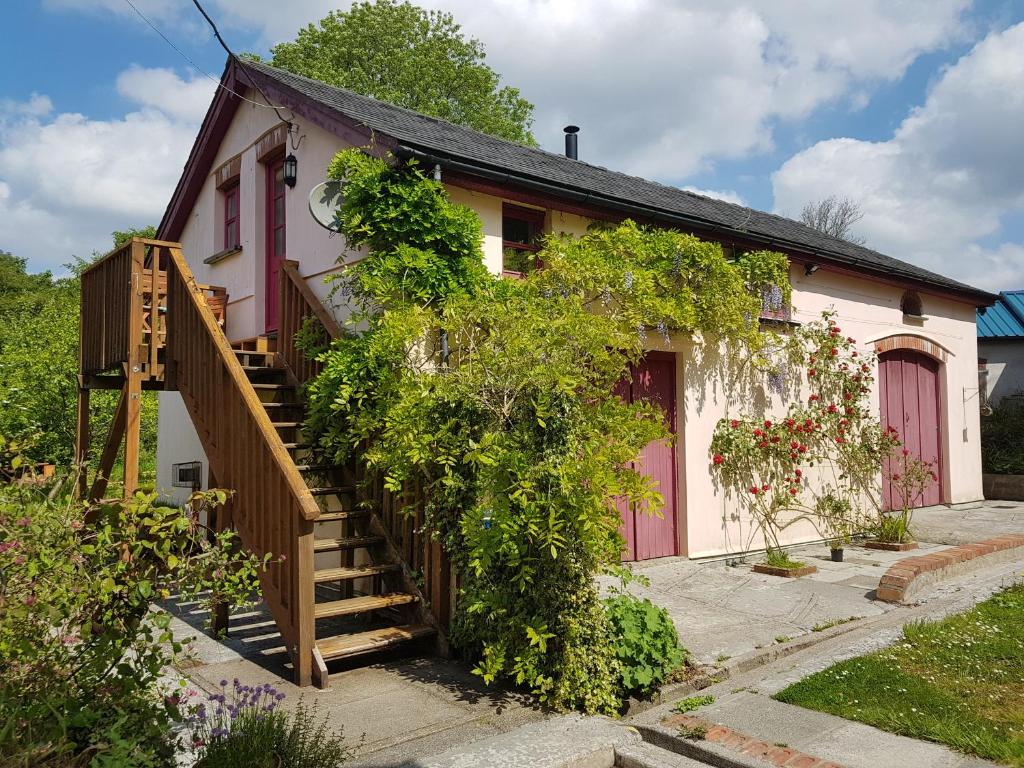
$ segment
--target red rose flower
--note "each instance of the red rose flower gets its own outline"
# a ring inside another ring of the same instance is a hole
[[[734,419],[732,420],[731,420],[730,424],[733,429],[738,428],[739,424],[739,420]]]
[[[724,461],[724,457],[719,454],[713,454],[713,465],[721,465]]]
[[[796,487],[792,487],[788,490],[790,494],[795,496],[798,492],[798,490]]]
[[[761,490],[765,492],[767,492],[770,488],[770,486],[766,483],[767,484],[763,484]]]
[[[794,474],[797,478],[801,478],[802,476],[802,470],[798,468],[799,469],[796,469]]]

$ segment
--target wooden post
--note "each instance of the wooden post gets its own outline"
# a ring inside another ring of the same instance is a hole
[[[131,245],[131,274],[128,339],[129,358],[124,367],[127,404],[124,461],[124,498],[131,498],[138,488],[140,444],[141,389],[146,351],[143,343],[144,307],[144,269],[145,245],[140,239],[133,239]]]
[[[297,624],[296,629],[297,642],[293,660],[295,676],[294,683],[299,686],[310,685],[313,681],[314,651],[316,647],[314,610],[315,598],[315,587],[313,579],[314,563],[314,535],[312,522],[299,519],[298,524],[299,533],[296,544],[297,557],[294,563],[285,563],[286,567],[294,568],[297,588],[293,597],[295,603]],[[317,683],[323,687],[327,684],[326,675],[321,675],[318,670]]]
[[[231,498],[229,497],[226,503],[210,510],[211,519],[206,522],[212,532],[219,532],[231,527],[231,514],[230,510]],[[216,636],[227,636],[229,627],[229,606],[225,603],[219,603],[214,606],[214,614],[211,618],[212,623],[211,628]],[[207,488],[210,489],[218,487],[213,471],[211,466],[208,470],[208,479]]]
[[[76,499],[85,499],[88,487],[88,456],[90,440],[90,399],[89,390],[83,387],[80,380],[78,391],[76,439],[75,459],[77,475],[76,492]]]

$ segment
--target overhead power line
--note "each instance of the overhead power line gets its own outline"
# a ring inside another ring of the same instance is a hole
[[[242,100],[259,107],[273,109],[281,121],[291,125],[291,120],[285,119],[278,110],[285,108],[274,105],[258,85],[252,83],[267,103],[262,103],[246,97],[223,84],[220,79],[215,77],[201,67],[165,34],[130,0],[125,0],[131,9],[176,52],[198,72],[216,84],[220,88]],[[193,0],[200,12],[212,28],[215,36],[232,60],[239,59],[226,44],[213,21],[199,3]]]

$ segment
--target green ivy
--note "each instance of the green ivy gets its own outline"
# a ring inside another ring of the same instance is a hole
[[[551,236],[539,255],[546,267],[518,281],[491,276],[483,267],[481,224],[472,210],[452,203],[441,186],[412,164],[393,164],[350,149],[335,157],[330,174],[345,185],[338,221],[350,247],[363,247],[362,258],[344,268],[334,289],[352,301],[352,331],[317,353],[324,372],[308,386],[309,429],[321,451],[339,460],[355,458],[394,491],[413,481],[426,491],[425,528],[440,540],[462,576],[452,640],[487,682],[503,679],[528,687],[552,708],[614,713],[626,693],[655,684],[659,674],[634,665],[637,654],[621,632],[631,607],[615,602],[623,623],[616,624],[597,592],[594,576],[618,563],[623,546],[616,503],[637,505],[656,515],[664,501],[649,479],[632,470],[631,463],[649,441],[670,438],[660,411],[652,403],[623,403],[613,392],[654,337],[707,339],[738,354],[759,355],[765,343],[757,324],[763,290],[773,285],[789,297],[786,257],[772,253],[748,254],[738,261],[727,259],[720,246],[675,231],[646,228],[630,221],[594,229],[581,237]],[[680,651],[663,632],[659,644],[640,653],[644,667],[674,662]]]

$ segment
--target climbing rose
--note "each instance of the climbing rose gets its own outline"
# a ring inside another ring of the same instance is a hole
[[[724,457],[719,454],[714,454],[713,459],[713,463],[716,465],[721,465],[724,461]]]

